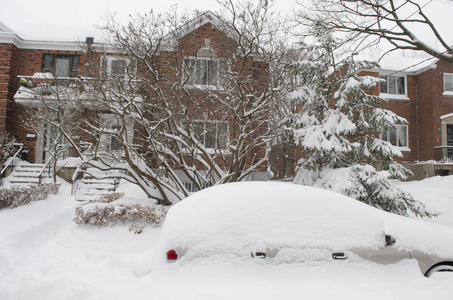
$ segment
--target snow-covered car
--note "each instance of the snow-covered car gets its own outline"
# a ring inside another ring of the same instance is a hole
[[[311,264],[317,261],[327,262],[334,261],[347,263],[369,261],[383,265],[397,263],[405,259],[416,259],[422,274],[429,277],[433,272],[446,271],[453,272],[453,229],[438,224],[396,215],[382,211],[340,194],[316,188],[280,182],[247,182],[229,184],[212,187],[193,194],[170,209],[163,227],[158,249],[158,258],[162,264],[182,264],[199,259],[221,258],[225,260],[245,259],[266,261],[272,265],[292,263]]]

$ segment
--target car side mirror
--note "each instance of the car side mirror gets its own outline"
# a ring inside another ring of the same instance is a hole
[[[395,238],[394,238],[390,235],[385,235],[386,246],[389,246],[395,244],[396,242]]]

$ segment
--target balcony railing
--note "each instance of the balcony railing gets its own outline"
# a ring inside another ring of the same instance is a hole
[[[437,146],[439,147],[434,147],[435,151],[435,160],[442,163],[453,163],[453,146]]]
[[[53,78],[51,74],[43,73],[36,73],[40,76],[26,76],[18,75],[17,78],[19,88],[14,97],[17,103],[30,107],[41,107],[45,101],[47,106],[52,105],[52,101],[65,102],[63,101],[74,100],[81,101],[86,105],[94,109],[103,105],[102,97],[107,97],[110,93],[115,100],[115,95],[118,94],[118,90],[123,90],[134,89],[137,85],[139,80],[110,81],[108,77],[99,82],[92,84],[95,78],[85,77],[76,78],[70,77],[65,77]],[[142,102],[143,100],[142,96],[132,92],[131,95],[135,101]],[[96,86],[102,86],[102,91],[96,91]],[[123,99],[117,101],[124,101]]]

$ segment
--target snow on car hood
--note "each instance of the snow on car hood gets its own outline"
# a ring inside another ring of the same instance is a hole
[[[197,192],[171,208],[168,212],[157,251],[160,260],[164,261],[166,252],[171,249],[187,249],[187,255],[194,257],[202,257],[223,253],[240,256],[249,255],[251,251],[265,251],[265,249],[300,248],[320,248],[336,251],[358,248],[371,248],[376,249],[385,246],[385,235],[390,233],[396,240],[396,247],[417,250],[447,258],[453,258],[453,230],[445,226],[399,216],[376,209],[346,196],[322,189],[280,182],[245,182],[220,185]]]

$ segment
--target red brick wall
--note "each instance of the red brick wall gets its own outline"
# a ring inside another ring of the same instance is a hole
[[[417,108],[418,130],[418,141],[419,153],[418,160],[423,161],[433,159],[433,153],[435,134],[433,131],[435,121],[433,118],[433,94],[434,90],[433,81],[433,70],[429,70],[422,73],[417,76],[417,82],[416,86],[417,92]]]
[[[21,49],[20,51],[18,67],[18,75],[31,76],[35,73],[42,71],[42,62],[43,54],[47,53],[69,55],[80,55],[79,68],[84,68],[84,63],[85,61],[83,53],[79,51],[48,50],[25,49]]]
[[[412,161],[417,160],[417,142],[418,138],[417,133],[417,123],[416,108],[417,104],[416,87],[416,81],[414,76],[406,76],[407,81],[406,85],[407,89],[407,95],[410,101],[404,100],[396,100],[390,99],[386,102],[381,103],[380,107],[387,109],[393,112],[399,116],[405,118],[408,123],[408,137],[410,152],[408,151],[403,152],[403,158],[395,158],[395,160],[400,161]]]
[[[435,154],[434,147],[441,146],[442,142],[441,137],[441,122],[440,117],[453,112],[453,98],[443,96],[443,73],[453,73],[453,64],[441,61],[437,61],[435,69],[431,69],[417,76],[417,84],[419,124],[420,134],[420,138],[419,142],[420,148],[420,159],[421,161],[433,159]]]
[[[161,79],[168,80],[168,84],[173,84],[177,80],[182,80],[181,75],[178,77],[175,71],[179,70],[184,56],[197,56],[197,52],[202,48],[206,46],[206,38],[209,38],[210,47],[215,50],[217,58],[228,58],[236,51],[237,45],[234,41],[210,23],[208,23],[200,27],[189,33],[179,40],[179,49],[175,52],[161,52],[159,59]],[[226,120],[230,121],[230,132],[231,138],[235,137],[233,116],[229,116],[224,108],[219,110],[218,101],[213,99],[209,92],[188,88],[189,94],[178,100],[183,100],[189,108],[187,113],[194,119],[204,119],[204,114],[208,112],[208,119],[219,120]],[[268,87],[268,65],[263,62],[257,61],[250,57],[245,60],[236,60],[237,65],[241,67],[241,75],[245,78],[249,77],[253,78],[252,84],[256,90],[255,92],[261,92]],[[251,153],[246,163],[249,166],[265,156],[265,149],[259,149],[255,148]],[[219,93],[220,98],[227,96]],[[226,160],[226,164],[229,165],[230,161]],[[222,164],[220,158],[217,163]],[[264,163],[263,168],[268,167]],[[190,99],[195,100],[193,103]]]
[[[226,36],[226,35],[213,25],[211,23],[207,23],[200,27],[189,33],[179,40],[179,44],[181,48],[183,56],[196,56],[197,51],[201,48],[205,46],[205,38],[209,38],[211,47],[215,49],[218,57],[226,57],[233,52],[237,44],[231,39]]]
[[[401,117],[405,118],[408,123],[408,131],[409,147],[411,151],[402,151],[403,157],[395,157],[395,161],[413,161],[417,159],[417,128],[416,105],[416,81],[414,76],[407,76],[407,95],[410,100],[389,99],[386,101],[381,102],[380,107],[391,111]],[[364,71],[359,73],[359,76],[372,76],[377,77],[379,76],[379,72]],[[366,91],[373,95],[379,95],[379,85],[376,85],[368,90]]]
[[[42,61],[44,53],[48,53],[74,55],[80,55],[79,68],[83,70],[85,59],[82,52],[76,51],[48,50],[26,49],[18,49],[13,46],[16,49],[14,57],[15,72],[14,73],[10,80],[11,91],[10,96],[11,107],[9,111],[9,115],[8,126],[9,130],[18,142],[24,143],[24,146],[32,150],[27,156],[27,160],[34,162],[35,157],[35,153],[34,151],[36,140],[28,141],[26,139],[26,134],[37,134],[31,123],[32,121],[29,114],[29,109],[22,105],[12,102],[14,96],[18,88],[17,83],[17,76],[31,76],[38,72],[42,72]]]
[[[8,130],[9,132],[11,129],[11,112],[13,104],[13,98],[16,91],[17,64],[18,58],[18,54],[19,50],[12,44],[0,44],[0,131]]]
[[[1,78],[9,83],[0,85],[0,122],[6,114],[6,99],[10,100],[11,104],[17,88],[17,75],[29,76],[42,71],[42,64],[43,54],[48,53],[72,55],[80,55],[79,69],[82,76],[88,74],[85,65],[90,59],[84,56],[82,52],[27,49],[18,49],[11,45],[3,45],[1,49],[0,64],[1,74],[12,73],[7,79]],[[155,62],[160,65],[160,78],[170,84],[181,79],[175,71],[179,71],[183,56],[196,56],[198,50],[206,45],[206,38],[209,38],[210,46],[215,49],[218,57],[226,57],[235,51],[237,44],[209,22],[191,32],[179,40],[180,48],[175,52],[161,52],[161,56]],[[192,89],[189,96],[196,100],[190,110],[192,117],[203,119],[203,112],[210,112],[209,118],[216,119],[226,119],[231,121],[231,116],[227,115],[225,111],[218,111],[217,102],[210,98],[208,93]],[[35,133],[23,123],[28,121],[27,110],[23,105],[16,104],[10,107],[9,117],[11,115],[10,129],[18,141],[25,142],[25,136],[29,133]],[[267,88],[267,64],[251,59],[244,61],[245,75],[251,75],[256,81],[256,86],[259,91]],[[264,149],[256,149],[255,159],[261,158],[264,154]],[[26,146],[33,148],[35,143],[27,141]],[[11,61],[15,72],[5,70],[10,69]],[[98,53],[94,53],[93,59],[99,59]],[[178,95],[175,100],[180,101],[182,95]],[[30,153],[28,158],[34,158],[35,154]],[[83,136],[81,140],[85,140],[89,137]],[[167,95],[171,95],[169,89]],[[5,126],[6,122],[1,123]]]
[[[409,124],[409,147],[412,152],[403,152],[404,156],[403,161],[423,161],[435,159],[435,152],[434,147],[441,145],[441,122],[440,117],[453,112],[453,98],[443,96],[443,73],[453,73],[453,65],[439,60],[435,69],[429,69],[415,76],[407,76],[407,87],[409,102],[395,100],[391,100],[381,105],[381,107],[391,110],[400,116],[406,118]],[[378,72],[363,72],[359,75],[365,75],[378,76]],[[374,87],[369,92],[377,96],[379,92],[378,87]]]

